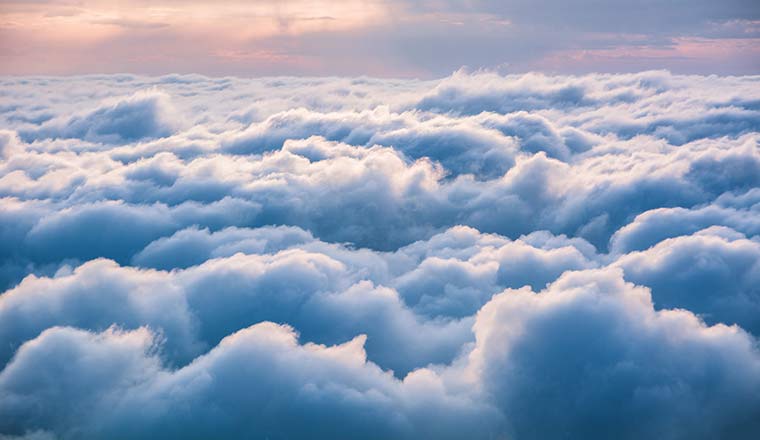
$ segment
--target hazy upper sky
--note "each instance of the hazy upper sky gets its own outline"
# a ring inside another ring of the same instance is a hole
[[[127,72],[153,74],[194,72],[212,75],[355,75],[432,77],[447,74],[461,66],[499,68],[509,71],[536,70],[565,73],[634,71],[665,68],[679,73],[760,74],[760,2],[756,0],[631,0],[463,0],[344,0],[322,1],[292,0],[223,0],[211,1],[189,0],[60,0],[0,0],[0,74],[66,74]]]

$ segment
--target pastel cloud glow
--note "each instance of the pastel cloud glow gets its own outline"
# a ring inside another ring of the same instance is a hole
[[[0,74],[145,73],[149,74],[188,73],[227,75],[327,74],[431,77],[447,74],[465,64],[475,68],[504,66],[511,71],[546,70],[558,72],[629,71],[662,68],[688,73],[759,73],[760,9],[753,0],[697,1],[616,0],[604,2],[544,0],[539,2],[474,0],[470,2],[397,0],[356,0],[322,1],[302,0],[144,1],[124,2],[108,0],[60,1],[25,1],[1,0],[0,11]]]

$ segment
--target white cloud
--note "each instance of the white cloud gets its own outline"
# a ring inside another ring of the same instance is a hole
[[[722,326],[707,327],[688,311],[654,311],[647,289],[624,283],[618,270],[610,269],[567,273],[545,291],[536,294],[527,288],[498,294],[478,313],[474,327],[477,339],[470,352],[449,366],[416,370],[400,380],[368,360],[364,346],[369,339],[361,334],[339,345],[328,346],[299,342],[293,328],[263,322],[230,334],[206,354],[180,369],[165,369],[156,351],[156,339],[144,327],[129,332],[112,329],[99,333],[60,327],[51,328],[20,348],[11,363],[0,373],[0,426],[10,433],[38,430],[54,431],[63,437],[94,438],[119,434],[138,438],[147,435],[199,438],[210,436],[298,436],[317,433],[331,437],[396,438],[489,438],[497,434],[533,438],[562,433],[573,437],[600,434],[634,439],[644,435],[750,438],[758,428],[755,415],[760,387],[760,359],[752,339],[738,328]]]
[[[760,163],[757,77],[678,76],[665,72],[583,76],[509,75],[461,71],[439,81],[356,78],[208,78],[195,75],[152,78],[129,75],[58,78],[2,78],[4,101],[0,111],[0,373],[0,438],[299,437],[306,433],[334,438],[525,438],[568,437],[753,438],[758,431],[760,304]]]
[[[508,432],[519,438],[542,438],[566,435],[576,438],[595,436],[622,438],[660,437],[671,438],[752,437],[760,427],[756,418],[760,385],[760,363],[755,340],[739,329],[723,326],[706,327],[692,314],[683,310],[654,311],[647,289],[624,283],[619,271],[607,269],[598,271],[568,272],[543,292],[534,293],[527,289],[503,292],[479,311],[474,328],[477,340],[475,348],[469,356],[468,372],[476,377],[481,387],[493,396],[509,425]]]
[[[760,335],[760,296],[757,291],[760,284],[760,241],[746,239],[743,235],[728,228],[715,226],[690,236],[683,236],[665,240],[645,251],[630,253],[620,258],[615,264],[625,270],[627,280],[652,287],[655,304],[658,308],[684,308],[700,315],[709,323],[720,322],[739,325],[756,335]]]
[[[168,94],[154,90],[139,92],[123,99],[105,103],[101,106],[90,111],[69,117],[65,116],[43,123],[39,129],[21,132],[23,138],[28,141],[49,138],[74,138],[99,142],[114,143],[137,141],[146,138],[164,137],[174,133],[180,123],[175,110],[171,105]]]

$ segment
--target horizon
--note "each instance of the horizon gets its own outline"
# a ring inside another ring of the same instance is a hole
[[[195,77],[214,79],[256,80],[281,78],[294,79],[365,79],[431,82],[439,81],[458,74],[493,74],[503,77],[531,75],[536,75],[550,77],[572,77],[576,78],[594,76],[604,77],[634,75],[653,73],[663,73],[674,76],[687,77],[717,77],[721,78],[736,77],[750,78],[760,76],[760,72],[753,74],[728,74],[711,73],[707,74],[691,73],[678,73],[665,68],[615,72],[592,71],[585,73],[557,73],[538,70],[516,71],[509,71],[502,68],[487,68],[483,67],[474,69],[467,66],[460,66],[449,73],[431,77],[378,76],[368,75],[323,75],[297,74],[248,76],[231,74],[227,75],[215,75],[209,74],[172,72],[157,74],[148,74],[125,71],[108,73],[43,74],[0,74],[0,78],[25,79],[40,79],[49,78],[58,79],[73,78],[130,76],[140,78]]]

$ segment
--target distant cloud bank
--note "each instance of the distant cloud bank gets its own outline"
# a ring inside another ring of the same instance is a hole
[[[515,438],[720,438],[755,439],[760,430],[760,77],[675,76],[664,70],[622,75],[555,76],[461,71],[437,81],[354,78],[212,78],[195,75],[149,76],[1,77],[0,130],[0,334],[0,439],[199,438]]]

